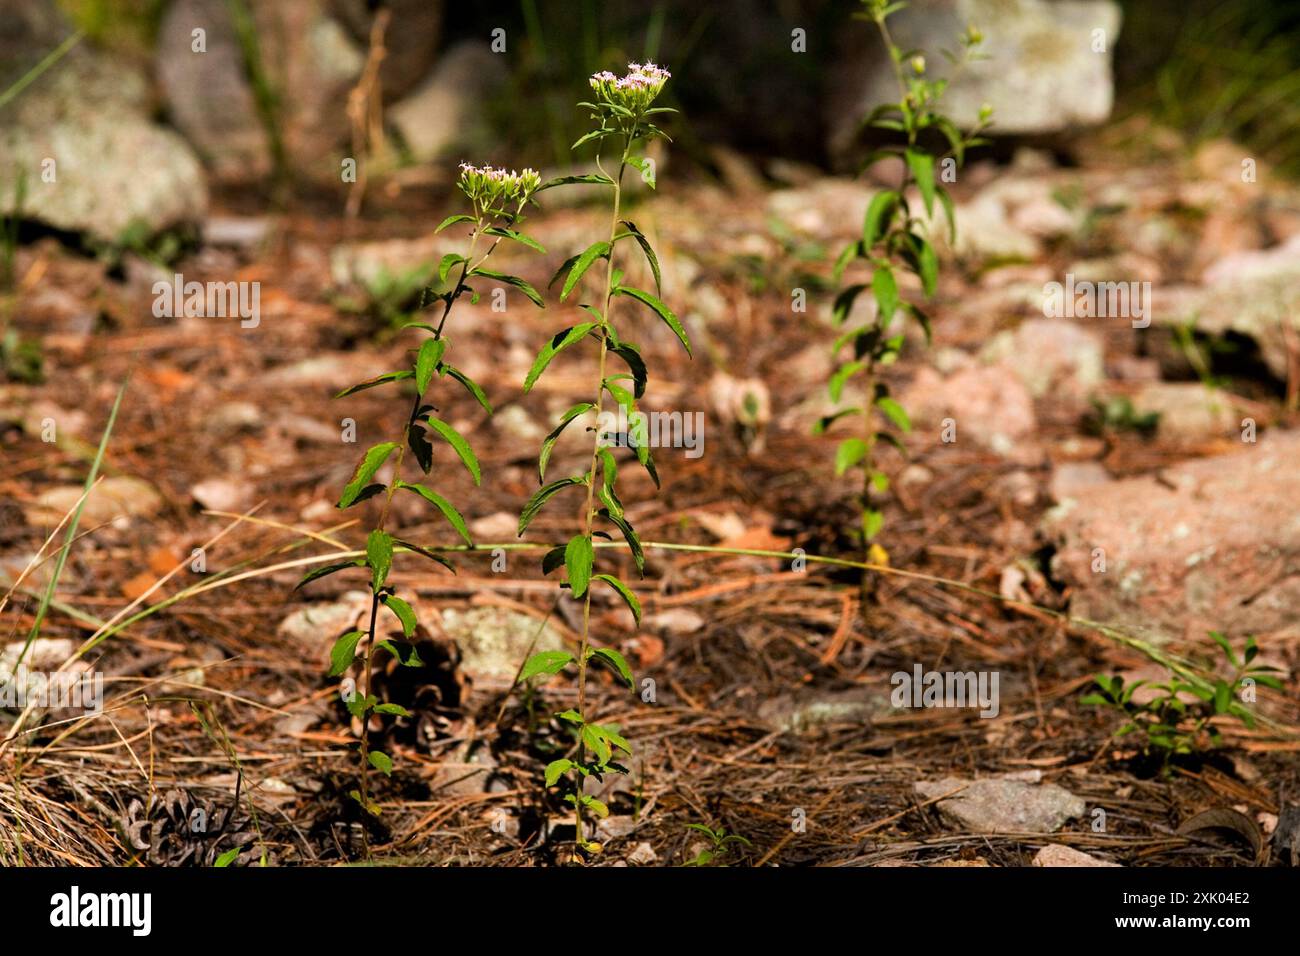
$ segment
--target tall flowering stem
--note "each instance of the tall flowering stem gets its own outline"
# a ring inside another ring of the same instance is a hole
[[[478,485],[482,472],[470,444],[424,400],[435,379],[449,377],[461,384],[489,414],[493,411],[481,387],[447,360],[449,342],[443,335],[452,307],[467,293],[475,300],[479,297],[469,282],[478,278],[510,284],[541,307],[541,296],[521,278],[487,270],[483,265],[504,238],[541,250],[540,245],[518,231],[524,209],[541,182],[536,172],[526,168],[522,173],[463,164],[458,185],[470,203],[472,214],[456,214],[445,219],[436,231],[460,224],[471,224],[466,253],[448,253],[439,264],[439,282],[445,286],[453,272],[456,280],[442,292],[427,291],[425,305],[442,306],[436,325],[416,320],[406,327],[428,333],[411,354],[411,365],[341,390],[336,399],[378,386],[408,383],[413,386],[409,410],[398,439],[374,444],[364,453],[336,506],[344,510],[371,498],[383,498],[380,514],[367,539],[365,558],[323,566],[306,575],[296,587],[347,569],[366,568],[370,576],[371,602],[366,630],[349,630],[332,647],[329,677],[359,672],[359,693],[354,682],[345,685],[344,699],[351,716],[361,724],[359,787],[349,793],[367,812],[377,817],[381,810],[370,794],[370,769],[390,777],[394,765],[389,755],[370,746],[370,733],[387,716],[411,716],[400,704],[379,701],[372,692],[373,663],[379,650],[389,654],[405,667],[422,665],[412,642],[418,621],[410,604],[388,583],[396,553],[412,552],[451,568],[443,556],[385,530],[396,491],[404,490],[433,505],[471,548],[473,544],[464,517],[448,500],[421,481],[409,482],[401,477],[408,450],[424,476],[432,473],[435,438],[449,445]],[[403,639],[376,640],[381,606],[394,615],[401,627]],[[394,463],[388,481],[375,481],[378,472],[392,458]]]
[[[522,510],[519,528],[520,536],[553,495],[569,487],[585,489],[580,533],[545,556],[542,563],[545,574],[564,567],[571,596],[584,602],[577,657],[565,651],[544,652],[531,658],[521,672],[520,681],[577,666],[578,706],[555,715],[575,732],[575,757],[553,761],[544,772],[548,788],[566,780],[565,800],[575,808],[578,845],[588,853],[599,852],[601,846],[587,836],[586,815],[607,816],[609,808],[584,790],[585,778],[628,770],[613,759],[618,751],[631,754],[630,746],[614,726],[597,724],[588,713],[587,687],[588,665],[596,661],[614,670],[631,688],[634,675],[617,649],[593,646],[590,629],[592,587],[597,581],[611,588],[625,601],[639,624],[641,608],[633,592],[615,575],[595,571],[594,553],[598,518],[610,524],[627,542],[639,572],[645,571],[639,536],[628,520],[617,491],[619,464],[612,447],[629,446],[658,487],[658,476],[645,436],[644,418],[636,406],[645,391],[648,371],[636,345],[621,337],[612,318],[616,301],[623,296],[643,305],[666,324],[690,355],[690,345],[678,317],[659,298],[661,279],[657,255],[639,226],[623,216],[623,180],[629,167],[636,168],[651,187],[655,187],[654,164],[638,151],[645,143],[667,135],[656,124],[657,117],[674,111],[653,105],[671,74],[652,63],[631,64],[623,77],[602,71],[589,79],[596,100],[579,104],[589,109],[597,127],[574,143],[574,150],[590,142],[598,143],[597,174],[564,177],[544,184],[541,189],[573,184],[598,185],[612,190],[609,233],[566,261],[552,279],[551,286],[563,279],[559,299],[569,299],[595,264],[604,261],[601,291],[595,302],[578,304],[591,319],[560,331],[542,348],[523,385],[528,392],[558,352],[584,341],[593,341],[598,348],[595,396],[570,408],[545,440],[539,459],[539,488]],[[555,443],[571,421],[592,413],[599,424],[608,397],[624,411],[630,434],[613,436],[595,430],[589,466],[584,472],[546,483],[545,472]],[[619,242],[638,245],[654,277],[655,293],[626,284],[614,258]],[[627,374],[610,375],[611,355],[627,365]],[[608,156],[618,156],[617,170],[611,174],[604,163]]]

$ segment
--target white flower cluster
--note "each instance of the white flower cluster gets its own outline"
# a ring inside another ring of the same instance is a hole
[[[643,112],[653,103],[672,74],[650,61],[644,64],[628,63],[628,73],[621,78],[608,71],[597,72],[590,79],[590,84],[604,102],[623,107],[636,114]]]
[[[461,163],[458,185],[475,206],[485,211],[497,211],[512,203],[516,204],[524,202],[540,186],[540,175],[534,169],[526,168],[521,172],[488,166],[476,167],[468,163]]]

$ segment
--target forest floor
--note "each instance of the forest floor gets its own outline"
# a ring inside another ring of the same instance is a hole
[[[623,550],[599,558],[635,587],[646,613],[640,629],[621,605],[597,602],[594,637],[625,652],[639,680],[634,693],[604,675],[593,684],[601,722],[618,724],[634,749],[629,775],[605,782],[600,863],[681,866],[709,843],[694,823],[736,834],[720,861],[734,865],[1024,865],[1053,843],[1123,866],[1288,864],[1282,830],[1300,829],[1297,695],[1260,688],[1258,726],[1216,718],[1225,740],[1163,770],[1118,730],[1121,717],[1081,701],[1098,672],[1169,676],[1135,645],[1078,619],[1077,584],[1055,575],[1049,513],[1065,496],[1062,476],[1120,484],[1242,448],[1233,423],[1178,433],[1102,420],[1089,398],[1131,394],[1163,378],[1203,387],[1126,320],[1071,319],[1102,360],[1091,372],[1069,344],[1049,388],[1026,389],[1023,363],[1044,354],[1010,335],[1042,319],[1042,284],[1088,262],[1121,261],[1124,275],[1195,286],[1222,256],[1267,248],[1300,233],[1300,192],[1274,185],[1238,202],[1234,158],[1176,165],[1163,153],[1117,162],[1099,148],[1072,167],[1026,152],[1012,166],[974,165],[954,188],[971,235],[945,251],[930,348],[918,337],[887,375],[917,419],[906,457],[891,451],[883,536],[892,572],[874,573],[865,610],[855,570],[731,551],[774,551],[859,560],[854,481],[834,474],[835,439],[810,429],[829,406],[831,263],[859,227],[872,184],[719,152],[713,176],[662,171],[663,193],[637,199],[634,218],[661,250],[664,298],[682,317],[697,349],[689,362],[669,333],[629,309],[618,319],[649,364],[648,408],[704,413],[703,453],[660,449],[661,490],[628,468],[622,497],[643,540],[725,549],[695,552],[649,547],[643,580]],[[373,514],[332,508],[361,448],[391,437],[404,413],[381,388],[334,400],[339,388],[403,365],[410,344],[355,279],[434,262],[463,238],[431,227],[458,206],[444,183],[374,193],[366,216],[349,223],[323,200],[267,217],[255,196],[219,195],[209,238],[166,266],[133,252],[112,264],[45,237],[17,249],[15,328],[44,343],[44,381],[0,385],[0,575],[14,580],[76,502],[119,389],[127,383],[96,491],[83,515],[37,649],[51,668],[109,629],[85,658],[106,680],[100,715],[39,715],[0,755],[0,855],[4,862],[201,865],[242,844],[241,863],[310,864],[363,858],[435,865],[542,865],[565,861],[573,818],[543,785],[543,767],[565,744],[548,716],[577,697],[572,681],[558,676],[521,696],[511,677],[535,640],[574,641],[575,606],[538,569],[545,543],[566,541],[579,517],[554,506],[525,535],[535,550],[508,551],[521,504],[535,490],[538,447],[560,412],[592,391],[590,356],[571,349],[527,396],[520,385],[538,347],[581,314],[569,303],[538,310],[517,294],[497,313],[487,298],[452,313],[449,356],[482,384],[496,409],[491,418],[457,389],[443,414],[473,441],[485,478],[477,490],[460,467],[438,467],[438,489],[468,517],[481,552],[452,556],[459,574],[399,560],[394,583],[416,596],[426,668],[383,673],[379,693],[415,715],[390,719],[376,737],[396,761],[391,780],[373,774],[383,817],[366,823],[346,792],[356,786],[356,735],[327,671],[330,646],[362,610],[364,582],[338,575],[293,591],[302,572],[362,542]],[[601,208],[573,200],[545,203],[528,225],[549,252],[503,251],[500,267],[543,287],[557,265],[601,232]],[[242,329],[237,318],[154,318],[151,285],[177,272],[187,279],[260,281],[260,324]],[[891,678],[915,668],[998,675],[998,709],[893,707]],[[62,539],[60,531],[0,614],[0,647],[25,640]],[[1222,387],[1269,431],[1290,424],[1283,383],[1238,367]],[[1219,653],[1191,611],[1181,628],[1107,617],[1117,630],[1207,665]],[[944,808],[973,781],[998,781],[985,799],[1027,823],[984,833]],[[451,530],[413,500],[399,504],[392,523],[418,542],[452,545]],[[1288,675],[1300,664],[1295,626],[1258,630],[1263,655]],[[579,471],[589,450],[575,429],[556,448],[552,472]],[[185,826],[197,807],[214,823],[205,834]],[[1001,335],[1012,354],[987,362],[985,349]],[[938,439],[949,402],[959,440]],[[341,441],[342,419],[355,419],[356,445]]]

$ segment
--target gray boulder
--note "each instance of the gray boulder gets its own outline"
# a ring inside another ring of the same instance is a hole
[[[146,80],[125,64],[92,48],[84,40],[0,109],[0,216],[14,213],[22,182],[24,186],[20,215],[63,230],[85,233],[104,241],[118,241],[128,229],[152,232],[201,219],[207,204],[207,192],[199,162],[186,142],[177,134],[152,122]],[[73,31],[50,0],[15,0],[0,18],[0,90],[6,90]]]
[[[1111,0],[916,0],[890,20],[890,29],[899,47],[924,51],[935,75],[946,75],[941,50],[957,51],[959,38],[972,23],[985,35],[980,51],[989,58],[972,63],[955,76],[945,96],[944,109],[963,128],[973,125],[984,102],[992,106],[997,134],[1042,134],[1097,124],[1109,118],[1114,94],[1110,60],[1122,20],[1119,5]],[[847,56],[837,88],[843,92],[829,99],[827,117],[832,152],[841,154],[852,144],[860,119],[880,103],[896,101],[899,95],[892,68],[871,23],[854,25],[854,51]]]

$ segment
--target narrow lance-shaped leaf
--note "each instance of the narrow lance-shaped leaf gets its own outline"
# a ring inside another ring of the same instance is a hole
[[[469,276],[479,276],[510,285],[517,288],[538,307],[544,307],[543,299],[533,286],[523,279],[519,277],[477,267],[470,272]]]
[[[479,485],[481,481],[481,469],[472,449],[466,439],[449,424],[433,416],[429,416],[422,420],[451,445],[473,478],[475,485]]]
[[[346,508],[355,502],[365,486],[398,446],[397,442],[385,442],[372,447],[365,453],[352,478],[345,487],[340,497],[337,507]]]
[[[622,220],[622,224],[628,229],[628,233],[634,238],[643,251],[650,266],[654,279],[657,294],[661,292],[661,273],[658,259],[651,245],[646,237],[635,223],[629,220]]]
[[[446,339],[425,339],[417,353],[415,373],[417,390],[421,395],[427,390],[437,367],[441,360],[447,346]]]
[[[596,260],[608,255],[610,251],[610,244],[605,241],[598,241],[590,246],[580,254],[569,272],[561,291],[560,300],[564,301],[569,295],[585,273]]]
[[[372,571],[372,587],[375,592],[379,591],[385,584],[392,565],[393,555],[393,541],[390,535],[380,529],[376,528],[370,532],[367,541],[367,562]]]
[[[580,340],[597,327],[595,323],[584,323],[557,333],[540,351],[524,382],[524,392],[530,391],[541,374],[559,352]]]
[[[413,484],[402,481],[397,481],[395,488],[410,490],[436,506],[444,516],[470,547],[474,546],[466,523],[460,512],[444,498],[421,484]]]
[[[602,573],[595,575],[596,579],[606,582],[617,591],[633,614],[636,624],[640,625],[642,612],[640,603],[635,594],[618,578],[609,574]]]
[[[518,536],[522,536],[528,526],[548,500],[559,491],[570,486],[586,484],[587,475],[563,478],[546,485],[533,494],[525,505],[521,513],[518,531]]]
[[[586,592],[591,578],[594,560],[593,544],[591,538],[585,535],[576,535],[568,543],[565,553],[565,562],[570,586],[574,597],[582,597]]]
[[[594,408],[593,404],[589,402],[584,402],[572,406],[562,417],[560,422],[546,437],[543,443],[538,464],[539,482],[544,481],[544,474],[555,444],[561,434],[571,421]]]
[[[615,292],[635,299],[650,307],[671,329],[683,346],[689,357],[693,357],[692,350],[684,329],[677,317],[663,302],[649,292],[631,287],[621,286]]]

